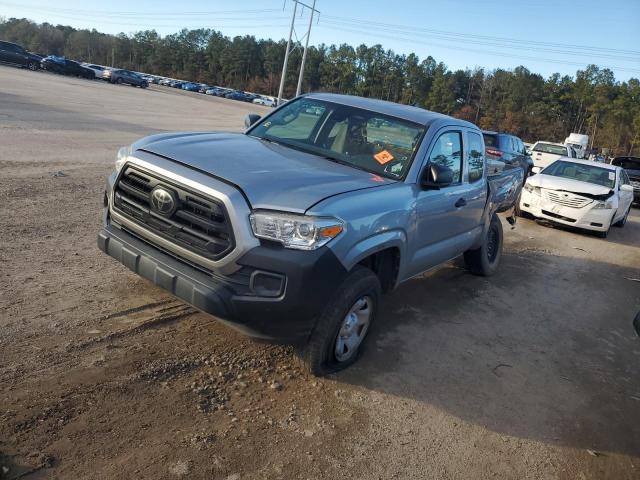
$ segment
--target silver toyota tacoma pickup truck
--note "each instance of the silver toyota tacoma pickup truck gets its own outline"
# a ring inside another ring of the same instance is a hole
[[[380,294],[461,254],[473,274],[492,275],[501,259],[503,232],[497,213],[512,208],[523,184],[523,169],[504,170],[496,177],[487,177],[482,132],[472,123],[413,107],[358,97],[329,94],[309,94],[291,100],[264,117],[247,115],[245,133],[202,132],[161,134],[147,137],[119,150],[115,169],[108,179],[104,199],[104,225],[98,236],[98,247],[140,275],[202,311],[253,336],[296,345],[301,361],[317,376],[341,369],[354,362],[379,308]]]

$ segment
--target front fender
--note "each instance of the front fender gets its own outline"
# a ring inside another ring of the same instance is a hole
[[[361,261],[374,253],[390,248],[398,248],[400,253],[400,259],[401,263],[406,258],[407,236],[403,230],[395,229],[377,233],[354,244],[341,259],[343,266],[348,270],[350,270]]]

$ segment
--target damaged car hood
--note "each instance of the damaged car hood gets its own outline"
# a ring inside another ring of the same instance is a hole
[[[243,191],[253,208],[280,210],[303,213],[312,206],[326,198],[339,194],[367,188],[373,188],[395,183],[393,180],[333,162],[324,158],[243,134],[204,132],[154,135],[141,140],[132,145],[133,152],[140,150],[152,153],[207,173],[234,185]]]
[[[603,197],[605,198],[611,195],[612,191],[610,188],[603,186],[591,183],[570,179],[548,175],[541,173],[528,178],[527,183],[532,186],[552,190],[564,191],[586,196],[592,198]]]

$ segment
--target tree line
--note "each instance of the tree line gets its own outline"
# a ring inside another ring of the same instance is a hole
[[[451,70],[430,56],[423,59],[414,54],[398,54],[379,45],[322,45],[308,49],[303,86],[304,91],[329,91],[383,99],[422,107],[468,120],[482,128],[513,133],[530,142],[537,140],[563,141],[570,132],[589,133],[595,147],[607,149],[613,155],[640,154],[640,82],[636,77],[624,82],[617,81],[611,70],[590,65],[573,76],[554,74],[546,78],[521,66],[512,70],[498,69]],[[164,37],[152,30],[116,35],[46,23],[38,24],[26,19],[0,19],[0,39],[16,42],[35,53],[60,55],[72,59],[271,95],[277,94],[286,47],[285,40],[258,39],[251,35],[230,38],[213,29],[184,30]],[[286,79],[285,98],[294,96],[302,49],[297,49],[291,55]]]

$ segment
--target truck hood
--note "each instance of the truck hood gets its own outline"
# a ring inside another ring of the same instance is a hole
[[[338,194],[395,183],[393,180],[333,162],[326,159],[243,134],[202,132],[198,133],[164,134],[148,137],[131,145],[133,150],[141,150],[164,157],[206,173],[233,184],[245,194],[253,208],[280,210],[302,213],[324,199]]]
[[[527,183],[535,187],[553,190],[565,191],[592,197],[609,196],[611,192],[610,188],[586,182],[570,179],[548,175],[541,173],[528,178]]]

